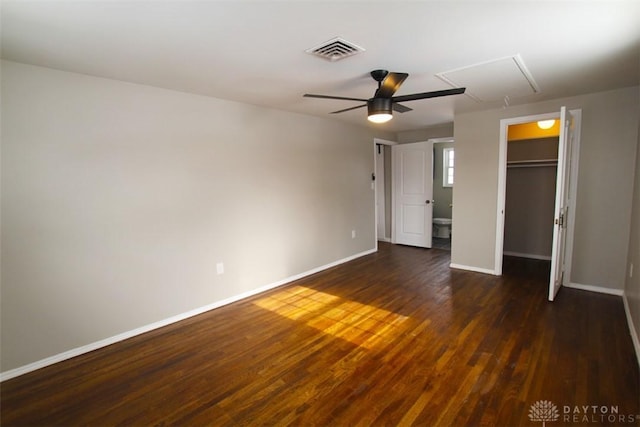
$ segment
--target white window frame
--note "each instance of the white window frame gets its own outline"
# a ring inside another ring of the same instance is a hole
[[[455,179],[454,177],[453,181],[449,182],[448,172],[450,168],[453,169],[453,176],[455,177],[455,160],[455,156],[454,159],[453,166],[450,165],[449,160],[449,153],[451,152],[455,153],[454,147],[443,148],[443,187],[453,187],[454,185]]]

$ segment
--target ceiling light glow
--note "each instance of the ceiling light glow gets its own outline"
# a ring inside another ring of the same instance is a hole
[[[555,123],[555,120],[551,119],[552,120],[545,120],[539,121],[537,122],[537,126],[541,129],[549,129],[553,127]]]
[[[383,123],[387,122],[393,118],[392,114],[384,113],[380,113],[376,114],[373,114],[368,116],[368,120],[374,123]]]

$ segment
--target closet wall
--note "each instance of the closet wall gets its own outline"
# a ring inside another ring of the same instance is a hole
[[[508,142],[504,254],[509,255],[540,259],[550,259],[551,255],[555,198],[555,188],[557,164],[558,137],[518,140]]]

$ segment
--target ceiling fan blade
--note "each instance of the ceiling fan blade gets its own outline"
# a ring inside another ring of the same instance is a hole
[[[397,103],[393,103],[392,105],[392,109],[397,112],[402,113],[410,111],[412,111],[412,109],[403,105]]]
[[[388,98],[392,97],[395,92],[397,91],[404,81],[408,76],[408,73],[403,73],[389,72],[382,82],[381,85],[375,93],[375,97]]]
[[[326,99],[346,100],[357,101],[365,102],[368,100],[367,99],[344,97],[326,95],[308,94],[304,94],[303,97]]]
[[[336,114],[344,112],[361,108],[367,106],[367,104],[363,104],[358,106],[344,109],[332,112],[329,114]]]
[[[403,102],[423,99],[462,94],[465,92],[466,88],[457,88],[453,89],[419,93],[414,94],[392,97],[392,102]]]

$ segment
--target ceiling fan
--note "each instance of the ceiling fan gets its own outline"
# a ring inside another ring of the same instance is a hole
[[[303,97],[358,101],[365,102],[365,104],[332,112],[330,114],[336,114],[364,107],[368,107],[368,120],[377,123],[383,123],[392,119],[392,111],[396,111],[402,113],[413,110],[412,109],[398,103],[430,98],[462,94],[464,93],[466,88],[458,88],[398,96],[393,96],[408,76],[408,73],[402,73],[390,72],[386,70],[375,70],[370,73],[373,79],[378,82],[378,88],[372,98],[366,99],[325,95],[309,94],[304,94]]]

